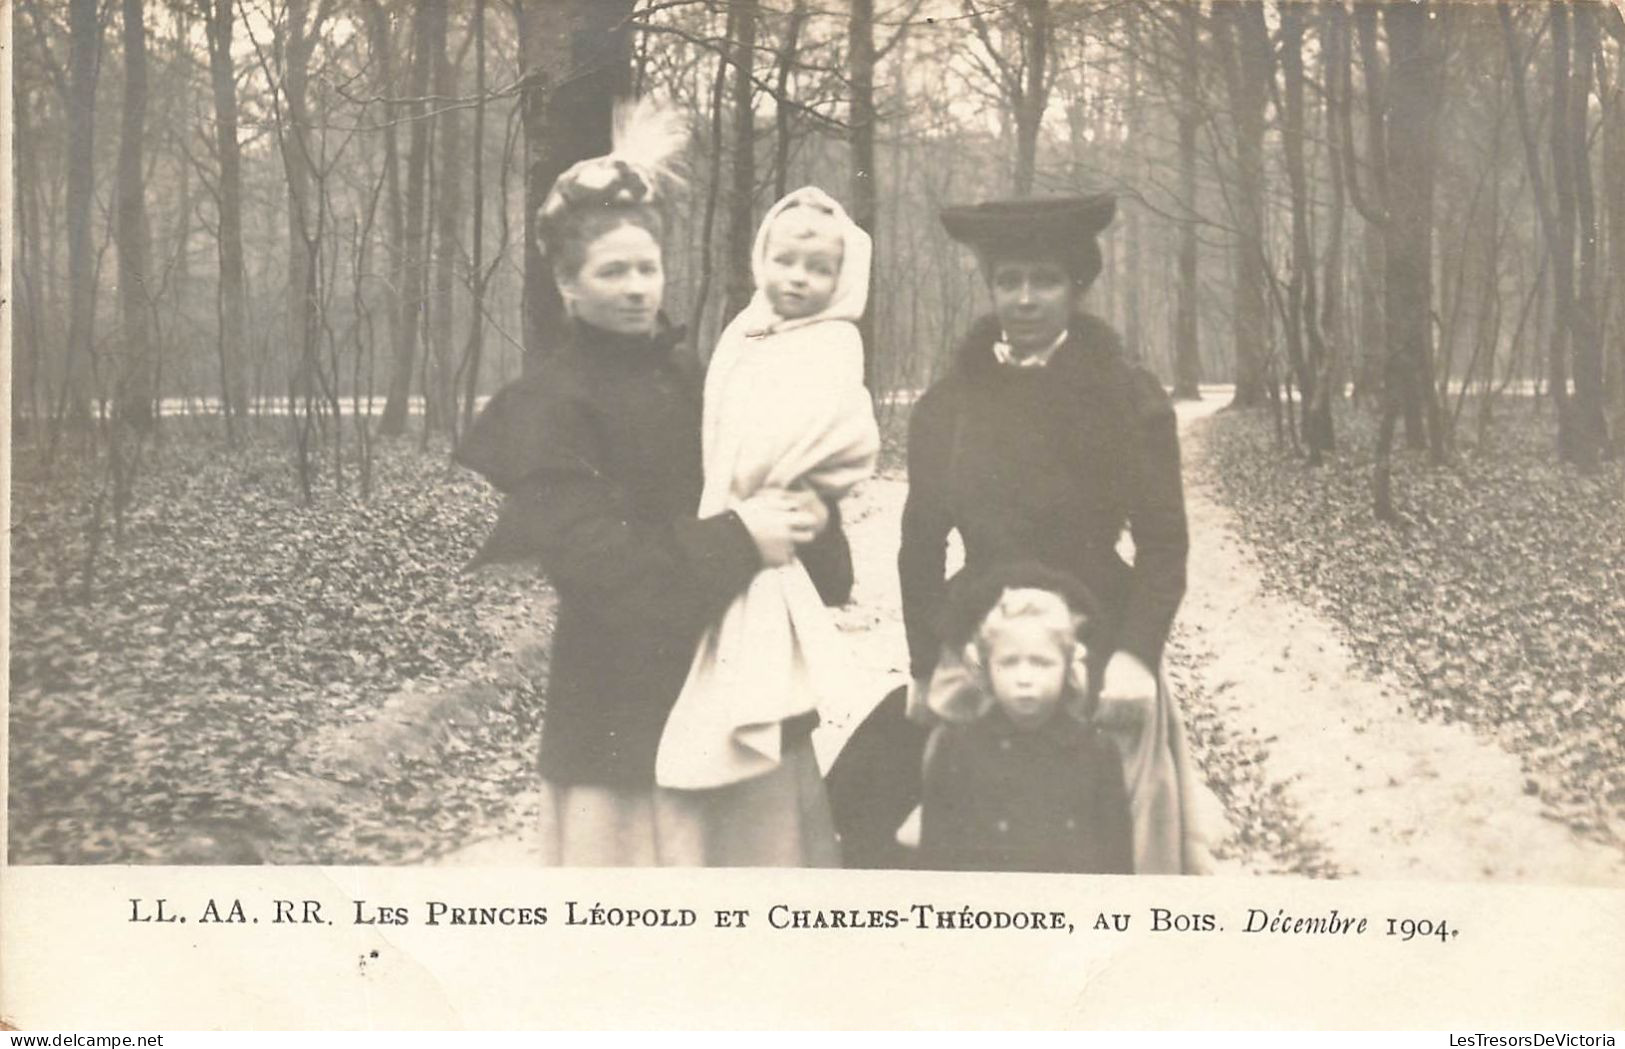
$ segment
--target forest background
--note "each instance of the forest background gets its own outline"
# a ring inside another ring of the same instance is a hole
[[[802,183],[829,188],[876,237],[866,372],[891,438],[986,298],[973,260],[940,231],[940,207],[997,196],[1114,191],[1120,207],[1089,304],[1182,399],[1218,382],[1236,409],[1217,464],[1281,585],[1339,606],[1353,636],[1415,636],[1443,579],[1525,566],[1467,589],[1458,608],[1482,609],[1491,658],[1417,656],[1433,696],[1515,695],[1481,719],[1542,723],[1554,806],[1590,833],[1614,837],[1625,802],[1618,734],[1625,719],[1619,454],[1625,390],[1625,22],[1610,3],[1079,0],[23,0],[4,8],[12,31],[11,370],[13,523],[11,807],[13,855],[75,859],[171,857],[240,838],[274,858],[277,818],[251,799],[269,780],[350,748],[344,731],[418,683],[479,672],[506,645],[491,610],[521,607],[522,582],[456,574],[493,510],[491,495],[446,460],[483,398],[556,347],[561,308],[534,236],[534,212],[557,172],[607,148],[613,99],[648,94],[685,113],[692,133],[668,242],[667,312],[704,348],[750,294],[749,241],[767,204]],[[360,821],[328,805],[355,854],[400,857],[435,850],[385,828],[410,810],[463,829],[525,775],[519,757],[508,772],[448,801],[401,770]],[[518,739],[536,728],[514,689],[477,731]],[[1343,546],[1305,549],[1300,538],[1319,528]],[[1337,581],[1356,565],[1394,578]],[[295,837],[312,840],[308,798]],[[444,759],[444,734],[418,760]]]

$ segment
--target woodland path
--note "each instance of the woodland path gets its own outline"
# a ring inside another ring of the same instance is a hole
[[[1538,799],[1525,794],[1518,758],[1465,725],[1420,722],[1397,681],[1364,672],[1330,620],[1288,596],[1266,589],[1255,552],[1238,536],[1233,513],[1217,499],[1203,440],[1211,416],[1228,401],[1228,390],[1213,388],[1202,400],[1178,405],[1192,546],[1188,588],[1171,645],[1229,732],[1248,734],[1261,743],[1263,780],[1282,794],[1301,819],[1298,829],[1340,873],[1372,878],[1625,885],[1625,853],[1583,838],[1542,815]],[[895,474],[865,484],[843,507],[857,571],[854,599],[837,620],[852,653],[851,671],[859,681],[850,707],[826,711],[814,741],[825,767],[876,701],[907,677],[895,559],[905,481]],[[511,823],[493,837],[443,857],[451,864],[523,864],[535,862],[537,798],[520,797]],[[1256,866],[1243,850],[1221,864],[1221,873],[1250,874]]]

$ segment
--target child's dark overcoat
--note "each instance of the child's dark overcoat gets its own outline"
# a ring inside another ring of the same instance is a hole
[[[929,746],[925,760],[920,865],[932,869],[1054,872],[1059,873],[1133,873],[1132,824],[1122,770],[1115,748],[1095,730],[1066,713],[1058,713],[1039,729],[1021,730],[996,709],[972,723],[939,726]]]

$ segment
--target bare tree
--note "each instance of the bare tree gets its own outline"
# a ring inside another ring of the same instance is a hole
[[[1388,363],[1374,477],[1374,512],[1383,520],[1397,520],[1391,489],[1391,445],[1403,397],[1432,396],[1432,385],[1428,367],[1432,344],[1434,186],[1436,165],[1441,60],[1429,3],[1388,6],[1383,13],[1390,52],[1391,92],[1387,143],[1388,181],[1387,278]],[[1435,435],[1435,454],[1442,453],[1442,436]]]
[[[1265,174],[1263,152],[1268,87],[1273,76],[1273,58],[1261,0],[1215,0],[1214,10],[1221,62],[1228,88],[1235,131],[1235,176],[1233,189],[1236,235],[1234,254],[1235,285],[1232,317],[1236,374],[1233,404],[1238,407],[1262,405],[1266,397],[1265,368],[1269,342],[1264,225]]]
[[[215,137],[219,168],[217,196],[219,223],[216,239],[219,262],[218,302],[220,312],[218,346],[223,411],[229,439],[236,440],[237,421],[247,413],[247,389],[242,357],[246,348],[246,322],[245,271],[242,220],[242,163],[238,132],[238,104],[232,50],[235,0],[202,0],[215,114]]]
[[[405,432],[419,339],[427,306],[427,186],[431,120],[426,116],[428,88],[437,53],[443,51],[447,17],[444,0],[419,0],[413,18],[413,63],[405,118],[410,121],[410,140],[407,159],[407,183],[403,221],[401,309],[386,404],[378,425],[382,436],[398,436]]]
[[[453,428],[455,389],[452,381],[453,301],[457,264],[461,253],[460,232],[467,175],[463,162],[464,144],[461,131],[460,112],[446,101],[456,96],[458,69],[452,60],[450,41],[446,26],[441,24],[434,62],[434,92],[440,107],[434,121],[438,159],[436,165],[434,207],[436,217],[434,299],[431,312],[433,337],[426,351],[434,361],[432,388],[424,391],[427,412],[425,432],[433,426],[450,432]]]
[[[723,320],[724,324],[745,307],[752,294],[751,249],[754,233],[755,149],[754,90],[753,74],[758,10],[757,0],[731,0],[731,62],[734,73],[732,108],[733,123],[727,252],[727,272]]]
[[[484,334],[483,329],[485,294],[490,275],[484,268],[483,241],[484,205],[484,163],[486,101],[486,0],[476,0],[472,30],[475,42],[476,103],[473,128],[471,185],[472,189],[472,240],[469,263],[471,283],[471,301],[469,313],[469,331],[461,364],[465,385],[460,424],[465,428],[472,424],[479,383]],[[506,200],[501,202],[505,212]]]
[[[785,27],[776,57],[776,99],[782,100],[790,96],[791,78],[797,66],[802,32],[806,25],[808,13],[804,0],[794,0],[785,21]],[[775,106],[775,157],[774,170],[775,186],[774,199],[781,199],[789,190],[788,183],[795,108],[779,100]],[[854,41],[854,69],[859,64]],[[857,0],[858,7],[873,0]],[[859,105],[855,90],[853,106]],[[871,94],[872,90],[872,65],[871,61]]]
[[[1362,236],[1364,260],[1361,288],[1361,341],[1363,349],[1356,375],[1356,389],[1381,404],[1387,354],[1386,289],[1386,247],[1388,170],[1386,140],[1387,89],[1383,63],[1378,52],[1378,4],[1356,3],[1353,10],[1358,37],[1366,99],[1366,134],[1371,203],[1367,206],[1361,193],[1351,123],[1352,78],[1349,72],[1351,49],[1343,49],[1342,110],[1344,167],[1351,199],[1366,221]]]
[[[699,333],[714,278],[715,262],[714,248],[716,220],[723,180],[725,112],[724,103],[726,94],[728,65],[724,54],[718,53],[708,94],[710,115],[708,144],[709,168],[706,183],[707,189],[700,235],[698,286],[691,307],[689,331]],[[730,8],[725,35],[731,35],[735,13]],[[708,360],[708,349],[702,345],[698,349],[701,360]]]
[[[1292,268],[1289,281],[1285,336],[1288,356],[1302,400],[1301,431],[1312,464],[1319,464],[1332,443],[1331,418],[1326,390],[1326,349],[1318,312],[1314,251],[1309,229],[1311,203],[1305,152],[1305,78],[1303,55],[1305,9],[1294,3],[1281,8],[1280,40],[1284,87],[1283,140],[1291,203]]]
[[[78,427],[88,422],[88,406],[95,339],[95,261],[91,236],[91,212],[95,173],[94,129],[96,84],[99,70],[102,28],[96,0],[74,0],[70,5],[70,54],[67,104],[68,114],[67,186],[66,200],[70,290],[67,367],[63,391],[69,423]]]
[[[1051,74],[1049,51],[1055,32],[1048,0],[1021,0],[1013,5],[996,32],[983,8],[974,0],[964,0],[963,9],[981,44],[977,54],[978,65],[1003,98],[1016,126],[1016,154],[1012,182],[1014,194],[1020,198],[1032,194],[1040,131],[1049,96]]]
[[[117,393],[118,412],[122,423],[139,430],[149,429],[154,423],[155,365],[150,323],[149,242],[143,157],[147,100],[147,52],[144,5],[140,0],[122,0],[123,52],[125,70],[118,169],[116,235],[123,342],[123,353]]]
[[[853,0],[848,26],[852,100],[850,108],[851,180],[851,216],[857,225],[874,236],[878,223],[878,195],[876,185],[876,134],[874,13],[873,0]],[[873,282],[876,267],[871,257],[871,296],[859,325],[864,350],[864,378],[872,390],[877,382]]]
[[[405,221],[399,173],[399,151],[394,52],[391,30],[391,13],[377,0],[366,0],[364,8],[368,32],[368,60],[372,66],[374,89],[382,103],[381,147],[383,171],[383,196],[385,243],[387,262],[385,325],[391,354],[398,352],[402,339],[402,299],[405,282]]]
[[[1331,192],[1329,224],[1324,266],[1323,294],[1320,318],[1310,317],[1311,344],[1317,357],[1315,396],[1306,407],[1306,419],[1315,436],[1310,442],[1312,449],[1318,440],[1321,451],[1330,450],[1335,444],[1332,404],[1341,397],[1345,381],[1343,373],[1344,320],[1343,316],[1346,191],[1339,143],[1336,98],[1338,73],[1333,72],[1344,65],[1347,47],[1346,18],[1341,4],[1326,5],[1322,22],[1322,84],[1324,124]]]
[[[1574,366],[1575,392],[1568,457],[1584,471],[1595,471],[1608,441],[1608,425],[1604,410],[1602,330],[1598,298],[1598,242],[1602,233],[1593,188],[1587,115],[1594,82],[1594,62],[1599,50],[1596,4],[1583,3],[1573,6],[1572,63],[1575,74],[1567,117],[1569,128],[1566,138],[1571,154],[1568,167],[1573,189],[1579,258],[1572,305],[1571,338]],[[1562,113],[1558,110],[1553,118],[1562,123]]]
[[[1615,454],[1620,451],[1621,427],[1625,427],[1625,178],[1619,174],[1625,171],[1625,12],[1615,9],[1597,12],[1615,45],[1611,83],[1599,80],[1599,96],[1603,98],[1605,115],[1603,171],[1614,173],[1605,183],[1605,201],[1609,252],[1607,286],[1611,293],[1604,305],[1602,346],[1614,348],[1612,357],[1604,361],[1611,393],[1610,406],[1617,424],[1615,432]],[[1608,69],[1604,56],[1605,47],[1599,43],[1599,69],[1606,74]]]
[[[525,138],[525,251],[522,304],[526,361],[536,359],[558,344],[564,320],[563,308],[538,236],[536,216],[556,177],[575,162],[610,150],[613,101],[627,92],[631,75],[630,18],[635,0],[515,0],[523,73],[521,107]]]
[[[1200,78],[1199,13],[1194,5],[1179,5],[1177,26],[1180,64],[1177,118],[1179,141],[1179,194],[1183,212],[1179,225],[1178,276],[1174,333],[1176,378],[1174,396],[1183,399],[1200,399],[1201,366],[1198,317],[1199,275],[1197,136],[1204,114],[1200,97]]]
[[[1558,415],[1558,447],[1563,458],[1572,458],[1576,446],[1569,393],[1568,361],[1572,343],[1575,294],[1574,255],[1576,187],[1574,168],[1575,153],[1569,138],[1573,132],[1570,97],[1570,64],[1571,60],[1569,4],[1558,4],[1551,7],[1550,26],[1552,43],[1550,136],[1549,143],[1555,205],[1553,251],[1554,297],[1552,339],[1548,354],[1548,384]]]

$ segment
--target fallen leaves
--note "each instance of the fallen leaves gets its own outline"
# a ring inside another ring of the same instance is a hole
[[[1417,456],[1396,455],[1394,487],[1407,522],[1399,528],[1381,524],[1370,513],[1370,420],[1350,410],[1339,418],[1340,449],[1316,470],[1275,445],[1267,418],[1230,411],[1214,418],[1209,443],[1220,496],[1237,515],[1271,585],[1321,608],[1342,627],[1353,649],[1373,669],[1393,669],[1406,683],[1411,710],[1421,718],[1469,724],[1518,755],[1549,815],[1601,840],[1625,841],[1625,464],[1612,462],[1597,476],[1584,476],[1553,460],[1548,420],[1529,401],[1501,411],[1486,447],[1466,449],[1447,467],[1431,468]]]
[[[94,478],[82,463],[44,463],[31,448],[17,449],[12,574],[10,848],[14,862],[184,862],[214,840],[226,855],[292,862],[404,862],[459,844],[471,825],[517,792],[512,767],[529,764],[540,727],[536,688],[509,688],[511,702],[483,707],[477,724],[462,729],[465,751],[392,757],[374,764],[369,789],[324,807],[287,785],[312,738],[359,741],[390,698],[420,683],[444,683],[491,658],[504,644],[502,617],[536,605],[546,590],[535,575],[462,572],[490,525],[496,498],[480,480],[449,465],[443,448],[423,453],[403,442],[379,445],[371,502],[325,491],[314,506],[299,506],[295,479],[273,434],[233,452],[176,428],[152,452],[119,540],[94,543],[87,527]]]

